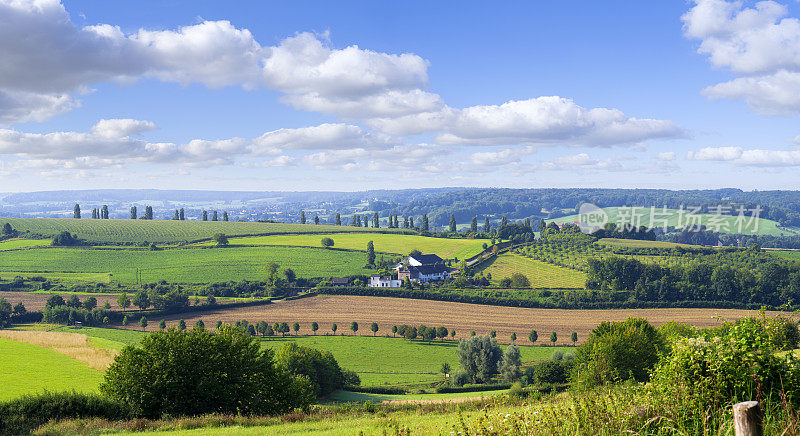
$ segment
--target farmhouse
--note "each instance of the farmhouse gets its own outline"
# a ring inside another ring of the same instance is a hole
[[[370,287],[390,287],[397,288],[402,286],[402,280],[396,279],[391,276],[371,275],[368,285]]]
[[[414,266],[412,265],[405,266],[398,270],[398,277],[401,281],[407,278],[411,281],[426,283],[433,281],[438,281],[448,279],[450,274],[450,269],[442,263],[437,263],[439,264]]]

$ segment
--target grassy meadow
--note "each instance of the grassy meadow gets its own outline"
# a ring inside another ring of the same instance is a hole
[[[47,348],[41,346],[0,338],[0,382],[4,388],[0,390],[0,400],[7,400],[25,394],[32,394],[44,391],[58,391],[73,390],[81,392],[96,392],[102,377],[101,372],[91,368],[87,364]]]
[[[373,241],[375,250],[379,252],[398,254],[407,254],[416,249],[426,254],[435,254],[445,259],[457,258],[461,260],[475,256],[483,251],[482,245],[491,241],[480,239],[455,239],[435,238],[413,235],[349,233],[332,233],[312,235],[305,234],[291,235],[281,235],[229,238],[230,246],[250,245],[289,246],[320,247],[322,237],[329,237],[334,240],[335,248],[355,250],[365,250],[368,242]],[[199,244],[212,246],[213,242],[207,241]]]
[[[712,225],[718,216],[711,214],[695,214],[694,217],[699,217],[699,223],[722,233],[733,233],[781,236],[788,236],[800,234],[800,228],[788,228],[782,227],[775,221],[758,217],[757,222],[750,223],[750,217],[745,219],[739,232],[738,216],[723,215],[717,222],[722,223],[715,229]],[[638,225],[643,225],[649,227],[663,227],[665,220],[667,226],[686,227],[688,211],[684,211],[682,219],[678,209],[667,209],[665,217],[661,208],[656,208],[654,220],[651,225],[651,209],[647,207],[638,207],[635,212],[639,217]],[[603,209],[608,217],[608,222],[618,223],[623,222],[630,223],[631,208],[609,207]],[[551,220],[557,223],[573,223],[579,220],[578,215],[574,214]]]
[[[68,231],[80,238],[93,243],[133,244],[148,243],[170,243],[191,242],[210,239],[215,233],[223,233],[229,236],[314,233],[379,232],[403,232],[403,229],[371,228],[362,227],[302,224],[242,222],[155,220],[110,219],[106,220],[90,219],[39,218],[0,218],[0,225],[7,222],[16,230],[22,232],[29,232],[47,237],[52,237],[63,231]]]
[[[527,277],[534,288],[585,288],[586,276],[583,272],[524,257],[513,253],[507,253],[498,256],[482,270],[483,274],[491,273],[492,281],[496,282],[515,273],[521,273]]]
[[[292,268],[299,277],[333,277],[371,273],[373,271],[362,267],[366,264],[365,253],[358,252],[296,247],[271,247],[247,247],[168,249],[158,251],[136,250],[107,250],[72,248],[55,248],[8,251],[0,254],[0,276],[9,276],[26,272],[31,275],[46,275],[38,273],[69,274],[96,274],[100,277],[107,274],[113,281],[135,283],[137,267],[141,272],[141,281],[146,282],[166,281],[192,283],[249,280],[264,280],[267,275],[265,264],[275,261],[282,268]]]
[[[23,249],[41,246],[47,246],[51,245],[51,241],[46,239],[25,239],[16,238],[0,241],[0,251]]]

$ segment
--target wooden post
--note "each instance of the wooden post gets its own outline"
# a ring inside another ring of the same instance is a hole
[[[735,432],[735,436],[763,436],[762,412],[758,401],[746,401],[733,405],[733,415]]]

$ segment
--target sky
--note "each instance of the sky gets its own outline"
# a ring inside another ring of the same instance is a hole
[[[758,2],[713,0],[642,2],[616,1],[503,2],[241,1],[112,1],[0,0],[0,192],[70,189],[127,188],[242,190],[357,190],[438,187],[562,187],[798,189],[800,159],[800,4],[791,0]]]

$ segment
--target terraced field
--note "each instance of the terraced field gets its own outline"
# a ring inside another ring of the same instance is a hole
[[[586,276],[583,272],[550,264],[511,253],[499,255],[481,271],[485,274],[491,273],[492,281],[496,282],[515,273],[520,273],[526,276],[531,283],[531,287],[556,289],[563,288],[585,288]]]
[[[347,251],[292,247],[230,247],[224,248],[171,249],[156,251],[136,250],[109,250],[66,248],[53,248],[9,251],[0,253],[0,275],[13,275],[22,272],[34,272],[40,276],[40,272],[63,273],[101,273],[110,274],[111,280],[135,284],[137,267],[140,272],[142,282],[168,281],[190,283],[249,280],[262,280],[266,278],[266,263],[275,262],[282,268],[292,268],[299,277],[336,277],[361,274],[369,274],[374,271],[363,268],[366,258],[364,253]]]
[[[106,220],[43,218],[0,218],[0,225],[9,222],[16,231],[36,233],[50,238],[63,231],[68,231],[92,243],[169,243],[190,242],[210,239],[215,233],[223,233],[229,236],[317,233],[346,232],[390,232],[403,233],[404,229],[379,229],[345,226],[289,224],[281,223],[233,222],[153,220],[135,220],[113,219]]]
[[[346,249],[365,250],[368,242],[372,240],[376,251],[386,253],[407,254],[416,249],[427,254],[435,254],[445,259],[463,259],[472,257],[484,251],[482,245],[491,241],[480,239],[451,239],[426,237],[415,235],[350,233],[331,233],[312,235],[305,234],[291,235],[283,235],[231,238],[229,242],[231,246],[244,245],[302,246],[309,247],[320,247],[322,237],[329,237],[334,240],[334,247]],[[198,244],[203,245],[213,245],[213,242],[207,241]]]
[[[775,221],[759,218],[751,223],[750,218],[746,217],[744,222],[738,222],[738,216],[723,216],[719,220],[715,214],[696,214],[692,216],[699,220],[693,223],[704,225],[711,229],[724,233],[758,234],[762,235],[787,236],[800,234],[800,228],[790,228],[782,227]],[[661,215],[662,209],[656,207],[654,219],[651,224],[651,209],[647,207],[638,207],[635,212],[639,217],[636,222],[638,226],[643,225],[649,227],[663,227],[666,219],[666,225],[680,228],[686,226],[688,211],[684,211],[682,217],[678,209],[667,209],[665,217]],[[619,223],[631,223],[631,208],[608,207],[602,209],[607,213],[608,222]],[[573,223],[578,221],[578,214],[553,219],[557,223]]]

